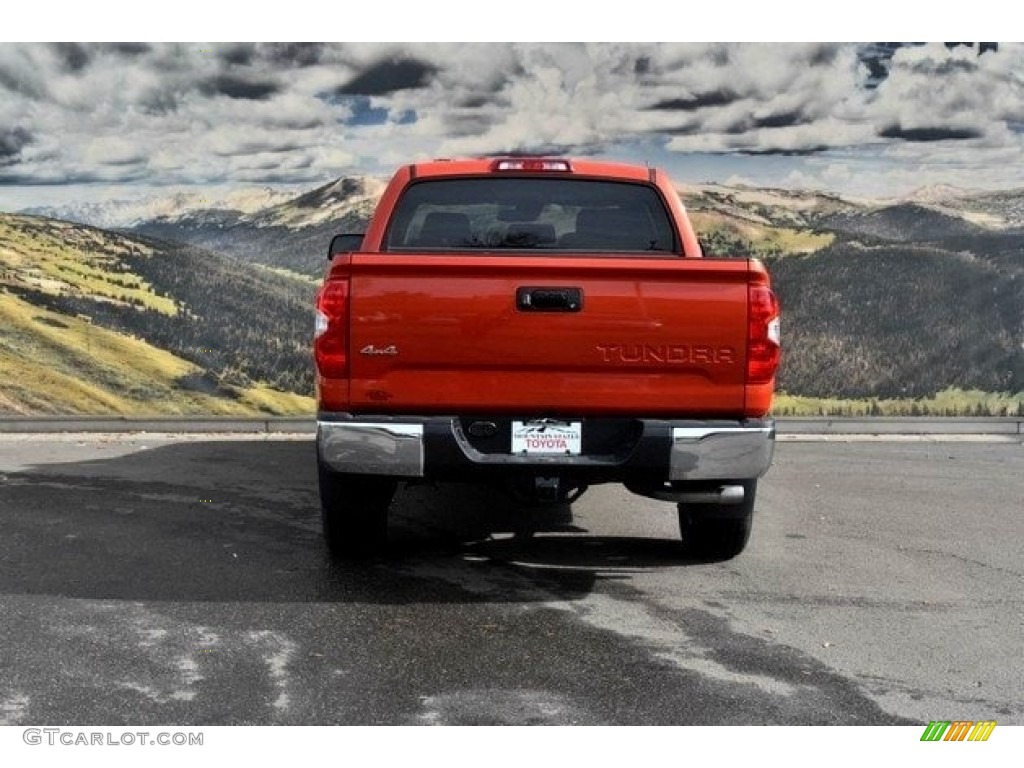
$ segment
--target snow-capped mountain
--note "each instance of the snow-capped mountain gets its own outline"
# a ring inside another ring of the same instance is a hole
[[[372,177],[342,177],[327,184],[250,211],[232,210],[224,204],[184,210],[172,210],[171,214],[154,216],[140,221],[130,227],[132,232],[191,244],[230,255],[234,257],[316,276],[322,271],[328,245],[334,234],[363,231],[386,182]]]
[[[344,177],[293,198],[243,217],[244,220],[258,226],[283,226],[293,229],[305,228],[340,219],[357,212],[368,217],[383,192],[386,182],[373,177]]]
[[[914,202],[926,204],[931,203],[945,203],[975,196],[981,194],[979,190],[970,190],[947,184],[932,184],[920,187],[901,197],[900,202]]]
[[[158,195],[150,195],[133,199],[118,199],[98,201],[84,201],[58,206],[42,206],[25,209],[21,213],[43,216],[110,229],[131,228],[152,220],[174,220],[212,210],[231,212],[237,215],[249,215],[284,203],[296,197],[294,192],[266,187],[219,190],[180,190]]]

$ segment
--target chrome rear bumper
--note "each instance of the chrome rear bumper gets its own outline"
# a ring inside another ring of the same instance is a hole
[[[475,452],[462,437],[453,417],[357,417],[347,414],[332,414],[330,418],[318,419],[317,448],[321,462],[331,470],[342,473],[414,477],[463,475],[471,477],[478,471],[500,472],[504,470],[529,471],[534,468],[541,474],[556,474],[573,471],[610,479],[640,474],[659,474],[664,481],[753,480],[766,473],[771,463],[774,449],[775,427],[772,421],[702,423],[693,421],[639,420],[643,425],[642,436],[629,454],[617,459],[589,456],[526,456]]]
[[[738,480],[755,479],[767,472],[773,457],[775,438],[775,424],[770,422],[764,426],[750,427],[673,427],[672,433],[669,480],[676,481],[731,479]]]
[[[404,477],[423,477],[424,470],[423,424],[358,422],[332,422],[318,421],[317,437],[318,451],[322,461],[334,471],[343,473],[385,475]]]

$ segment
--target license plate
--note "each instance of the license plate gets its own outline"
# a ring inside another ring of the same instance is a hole
[[[582,423],[546,419],[527,421],[512,421],[512,453],[534,455],[538,454],[551,455],[580,455],[582,440]]]

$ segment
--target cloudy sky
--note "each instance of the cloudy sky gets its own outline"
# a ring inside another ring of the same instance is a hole
[[[0,210],[143,193],[184,186],[312,185],[353,173],[388,174],[399,164],[415,159],[520,151],[599,156],[661,165],[680,182],[725,181],[824,189],[860,196],[891,196],[933,183],[983,188],[1024,187],[1024,44],[651,44],[647,43],[401,44],[36,44],[4,43],[0,45]]]

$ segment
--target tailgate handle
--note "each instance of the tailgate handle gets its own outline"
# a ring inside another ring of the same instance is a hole
[[[518,287],[516,297],[517,309],[526,312],[578,312],[582,309],[583,301],[582,289],[575,287]]]

